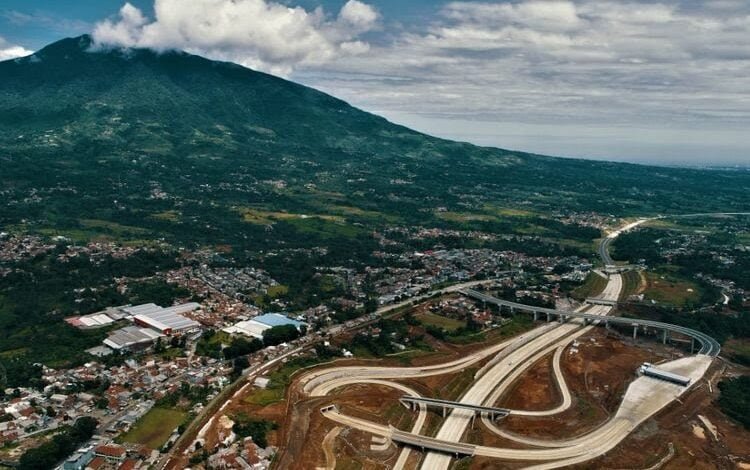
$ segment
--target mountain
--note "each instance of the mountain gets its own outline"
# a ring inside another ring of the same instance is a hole
[[[414,224],[512,231],[522,217],[539,217],[533,226],[552,235],[561,229],[552,215],[589,211],[617,215],[746,209],[750,177],[746,173],[662,168],[548,157],[448,141],[421,134],[357,109],[340,100],[307,87],[230,63],[218,62],[181,52],[158,53],[148,50],[100,49],[86,36],[57,41],[31,56],[0,63],[0,181],[0,227],[84,237],[95,234],[128,239],[164,238],[190,244],[222,244],[259,247],[357,237],[366,230],[386,224]]]

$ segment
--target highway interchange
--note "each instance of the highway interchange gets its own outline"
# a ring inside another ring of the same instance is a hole
[[[540,411],[511,410],[511,414],[527,416],[545,416],[561,413],[571,406],[572,399],[560,367],[562,351],[576,339],[608,321],[629,324],[635,320],[608,316],[613,306],[584,304],[576,313],[528,306],[489,298],[480,300],[495,302],[502,306],[532,313],[536,312],[559,321],[546,323],[520,336],[489,347],[448,363],[423,367],[394,368],[390,367],[335,367],[312,371],[301,379],[303,391],[313,397],[334,396],[339,388],[354,384],[373,383],[395,388],[415,397],[419,396],[417,392],[393,380],[456,373],[485,359],[491,358],[477,373],[474,381],[459,399],[460,404],[492,407],[517,379],[543,357],[552,353],[555,380],[562,396],[562,402],[552,409]],[[461,442],[477,413],[470,409],[452,408],[434,437],[422,436],[427,410],[425,404],[420,404],[416,421],[409,432],[343,414],[333,405],[323,408],[323,415],[340,424],[389,439],[403,445],[395,469],[403,469],[413,447],[427,451],[420,468],[427,470],[448,470],[453,458],[460,455],[476,455],[516,461],[527,461],[536,469],[557,468],[592,459],[614,448],[640,424],[679,397],[687,388],[648,377],[638,377],[629,385],[618,410],[612,418],[598,428],[574,439],[553,441],[528,438],[505,432],[486,414],[481,418],[487,429],[505,438],[531,447],[527,449],[490,447]],[[641,326],[672,331],[697,339],[702,345],[697,354],[659,365],[663,369],[691,377],[693,384],[702,377],[719,351],[719,344],[707,335],[674,325],[637,320]],[[615,265],[608,252],[609,243],[619,235],[651,219],[641,219],[609,234],[600,245],[600,253],[606,266]],[[612,273],[599,299],[617,302],[623,287],[621,274]],[[464,294],[477,298],[476,291],[464,290]]]

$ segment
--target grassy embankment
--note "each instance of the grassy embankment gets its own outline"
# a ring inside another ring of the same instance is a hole
[[[584,300],[587,298],[595,296],[603,291],[607,284],[607,279],[592,271],[587,277],[582,285],[576,289],[571,294],[572,297],[578,300]]]
[[[620,300],[626,300],[629,296],[640,293],[641,286],[642,280],[641,273],[637,271],[629,271],[622,274],[623,284],[623,288],[620,296]]]

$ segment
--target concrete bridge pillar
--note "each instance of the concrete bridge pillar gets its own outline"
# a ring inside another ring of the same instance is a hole
[[[634,343],[637,339],[637,336],[638,324],[633,323],[635,324],[631,325],[633,326],[633,339]]]
[[[610,330],[611,328],[610,324],[608,320],[605,320],[605,328],[606,330]]]
[[[447,414],[447,407],[443,407],[442,410],[443,418],[446,418]]]
[[[549,323],[551,320],[551,313],[548,312],[546,315],[547,317],[547,322]]]
[[[534,322],[538,321],[538,311],[535,311],[533,312]]]
[[[565,320],[565,319],[564,315],[558,314],[558,321],[559,323],[563,323]]]
[[[667,343],[668,335],[668,330],[664,328],[662,338],[662,343],[665,344]]]
[[[693,354],[694,350],[695,342],[695,338],[691,338],[691,354]]]

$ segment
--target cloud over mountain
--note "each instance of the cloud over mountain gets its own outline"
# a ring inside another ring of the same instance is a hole
[[[0,61],[26,56],[32,54],[33,52],[21,46],[11,44],[1,37],[0,38]]]
[[[524,0],[515,2],[485,2],[463,1],[445,4],[434,21],[421,28],[402,33],[389,45],[374,47],[364,56],[345,58],[317,70],[304,69],[296,75],[305,82],[397,119],[400,113],[419,114],[423,129],[434,129],[434,120],[475,120],[498,124],[487,128],[483,136],[476,135],[478,127],[455,124],[454,129],[464,128],[466,134],[448,133],[450,137],[497,144],[509,142],[500,137],[500,127],[517,130],[519,125],[539,126],[532,132],[545,133],[550,129],[541,126],[571,127],[566,132],[604,139],[606,132],[591,130],[605,123],[615,129],[609,141],[625,142],[637,127],[664,130],[654,141],[684,140],[668,131],[694,138],[696,129],[707,132],[705,146],[713,148],[734,141],[735,148],[727,151],[739,156],[750,149],[742,150],[736,135],[719,134],[728,130],[740,131],[750,125],[748,81],[750,69],[750,2],[695,2],[691,0],[636,1],[590,0]],[[613,154],[612,144],[586,148],[559,139],[552,143],[573,154]],[[549,152],[527,140],[516,145]]]
[[[98,44],[108,46],[145,47],[160,50],[175,48],[235,62],[251,67],[286,75],[297,65],[318,65],[340,57],[366,52],[370,46],[357,38],[376,27],[380,15],[373,7],[358,0],[348,0],[336,17],[331,17],[321,8],[309,11],[301,7],[290,7],[273,1],[261,0],[193,0],[188,8],[182,0],[154,0],[155,19],[149,19],[137,8],[127,2],[121,9],[117,20],[106,20],[97,24],[92,36]]]
[[[93,35],[99,44],[148,47],[158,50],[176,48],[287,76],[338,95],[358,105],[398,120],[407,113],[422,121],[403,121],[429,131],[485,144],[510,145],[548,153],[559,151],[575,155],[640,155],[696,153],[695,158],[704,158],[706,149],[736,158],[750,151],[741,136],[750,123],[748,79],[750,72],[750,3],[742,0],[556,0],[456,1],[436,6],[436,15],[406,25],[397,18],[382,17],[371,4],[350,0],[336,13],[288,6],[280,0],[194,0],[187,9],[181,0],[155,0],[153,19],[127,3],[117,18],[99,22]],[[549,147],[537,146],[553,127],[555,132],[580,136],[578,142],[557,138],[548,141]],[[633,132],[644,138],[638,129],[652,131],[651,145],[633,148]],[[519,133],[524,125],[531,136],[514,141],[508,133]],[[463,120],[488,123],[483,126],[459,123]],[[672,141],[672,150],[654,147]],[[456,132],[443,133],[440,126],[448,126]]]

